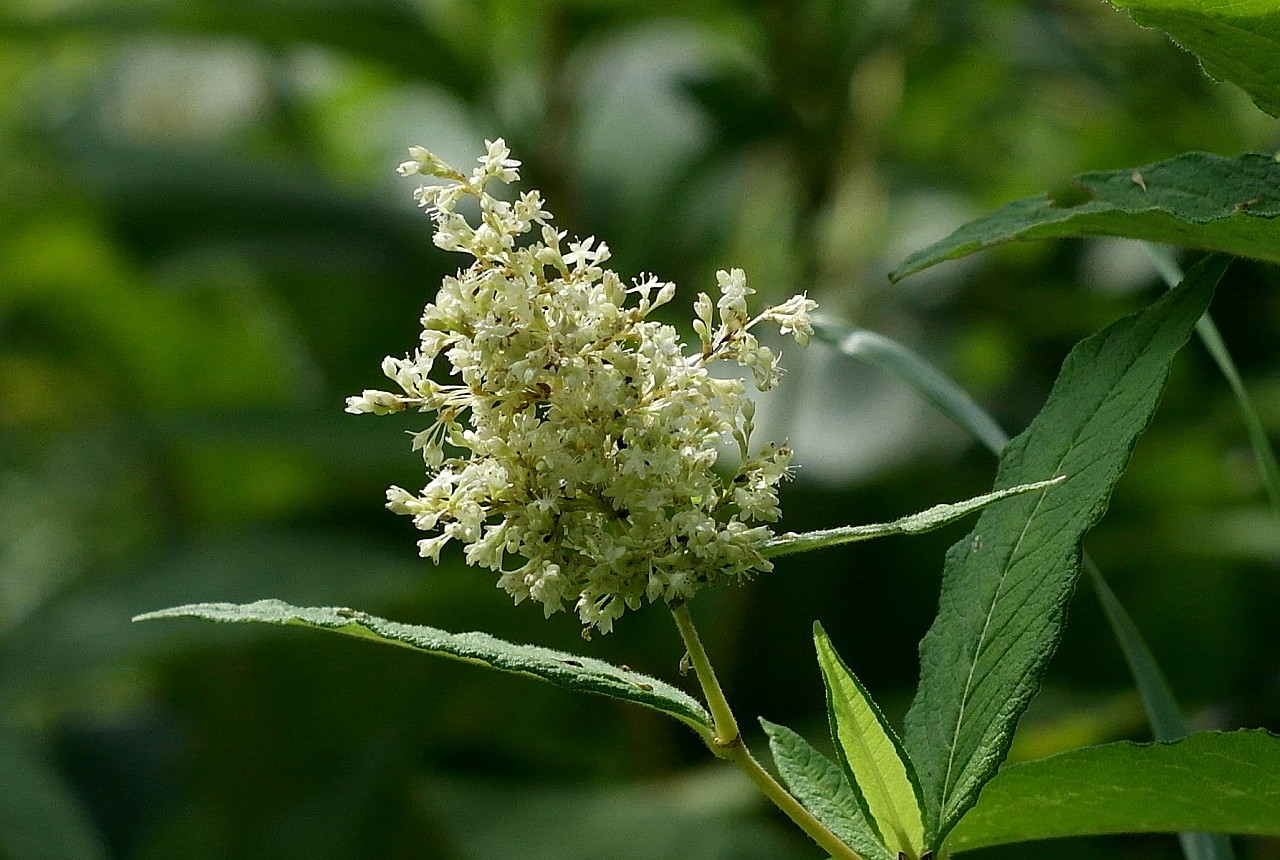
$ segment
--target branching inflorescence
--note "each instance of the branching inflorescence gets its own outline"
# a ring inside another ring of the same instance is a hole
[[[475,257],[472,264],[444,282],[422,316],[423,334],[412,356],[385,359],[381,368],[401,392],[369,390],[347,400],[347,412],[384,414],[414,409],[435,414],[434,424],[413,437],[428,467],[429,482],[417,495],[394,485],[388,491],[388,508],[413,517],[416,527],[435,534],[418,542],[421,556],[436,560],[448,541],[463,543],[467,563],[499,572],[498,584],[519,602],[532,597],[550,615],[571,601],[586,628],[607,632],[626,608],[638,608],[644,600],[678,604],[704,585],[772,568],[760,553],[779,514],[777,485],[788,472],[791,452],[784,444],[751,449],[753,405],[742,379],[711,376],[708,365],[725,360],[749,370],[759,391],[770,389],[780,378],[777,356],[749,331],[760,321],[773,322],[803,345],[809,339],[814,302],[801,295],[750,318],[743,271],[718,272],[719,300],[699,293],[694,306],[701,348],[688,355],[674,327],[646,318],[653,309],[671,300],[676,285],[645,275],[628,285],[603,265],[610,257],[607,246],[592,239],[565,242],[535,189],[510,202],[489,195],[487,182],[515,183],[518,165],[501,139],[490,143],[469,178],[417,146],[399,171],[443,180],[420,187],[415,196],[435,221],[435,245]],[[722,440],[736,440],[741,462],[728,478],[715,472]],[[479,222],[474,226],[456,209],[465,196],[479,201]],[[432,379],[432,368],[442,356],[451,370],[448,384]]]

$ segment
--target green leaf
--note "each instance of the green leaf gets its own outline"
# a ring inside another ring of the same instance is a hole
[[[956,383],[901,344],[880,334],[823,321],[815,323],[815,336],[846,354],[873,363],[905,382],[999,457],[1009,438],[995,420]],[[1155,738],[1162,741],[1178,740],[1189,734],[1188,724],[1161,669],[1129,615],[1086,552],[1083,559],[1109,623],[1132,674]],[[1229,860],[1233,855],[1226,837],[1216,834],[1179,833],[1187,860]],[[1206,345],[1219,363],[1230,380],[1230,359],[1223,346],[1221,358],[1209,341]],[[1162,271],[1174,271],[1177,265],[1150,246]],[[1266,476],[1271,474],[1268,461],[1269,443],[1258,453]],[[1248,422],[1253,409],[1246,399],[1242,404],[1253,441],[1255,421]],[[1196,327],[1203,339],[1210,316],[1206,313]],[[1182,272],[1177,270],[1171,286],[1181,281]],[[1273,501],[1280,498],[1280,492],[1272,489]],[[1280,479],[1273,485],[1280,490]]]
[[[771,753],[780,776],[791,794],[811,813],[843,842],[868,860],[893,860],[876,832],[868,823],[842,769],[788,727],[772,723],[762,718],[760,722],[769,739]]]
[[[848,355],[878,365],[910,386],[998,456],[1009,439],[994,419],[961,388],[933,366],[897,342],[876,333],[827,322],[815,322],[815,336]],[[1109,623],[1131,671],[1155,739],[1169,742],[1189,735],[1188,724],[1158,664],[1136,626],[1087,554],[1082,557]],[[1227,838],[1217,834],[1179,833],[1187,860],[1228,860],[1233,856]],[[1163,271],[1177,265],[1157,254],[1156,259]],[[1264,466],[1264,474],[1270,475],[1265,455],[1270,453],[1269,444],[1258,457]],[[1206,312],[1196,329],[1203,336],[1209,316]],[[1206,344],[1221,366],[1222,360],[1206,340]],[[1183,274],[1178,270],[1171,287],[1181,280]],[[1250,422],[1250,437],[1254,440],[1254,424]],[[1222,353],[1229,364],[1230,360],[1223,346]],[[1273,491],[1273,500],[1280,497],[1280,492]],[[1246,410],[1246,421],[1252,409]]]
[[[925,845],[925,826],[918,781],[911,764],[896,735],[868,693],[835,651],[820,624],[814,623],[815,645],[826,688],[832,735],[840,758],[849,776],[855,799],[864,816],[881,837],[891,856],[922,857]]]
[[[956,851],[1025,840],[1113,833],[1199,831],[1280,837],[1280,736],[1258,729],[1231,732],[1202,732],[1173,743],[1137,744],[1126,742],[1086,748],[1004,768],[984,789],[980,801],[951,834],[946,845]]]
[[[1205,71],[1213,78],[1233,82],[1246,91],[1260,108],[1273,116],[1280,116],[1280,7],[1270,0],[1128,0],[1109,0],[1114,6],[1127,10],[1139,25],[1163,29],[1183,48],[1197,55]]]
[[[598,693],[653,708],[687,724],[704,737],[714,732],[711,718],[702,705],[682,691],[650,676],[617,667],[600,660],[541,647],[508,642],[481,632],[452,633],[425,626],[401,624],[345,608],[322,607],[300,608],[275,600],[264,600],[249,604],[205,603],[175,607],[137,616],[135,621],[183,617],[192,617],[221,622],[259,622],[280,625],[298,625],[386,643],[540,679],[568,689]]]
[[[1016,723],[1033,694],[1060,636],[1068,601],[1079,574],[1081,538],[1104,513],[1112,488],[1126,466],[1137,437],[1148,424],[1160,398],[1172,358],[1189,337],[1228,261],[1212,256],[1194,267],[1182,284],[1143,311],[1123,319],[1082,341],[1067,358],[1046,404],[1028,429],[1005,448],[995,484],[998,488],[1053,474],[1067,474],[1067,481],[1042,493],[1008,500],[982,513],[973,532],[951,548],[946,557],[938,617],[921,643],[921,683],[906,720],[906,746],[919,773],[927,808],[938,816],[932,833],[941,840],[974,802],[1007,753]]]
[[[100,860],[107,857],[107,852],[88,815],[70,790],[29,741],[7,721],[0,718],[0,793],[0,856],[10,860]]]
[[[1189,153],[1138,168],[1082,174],[1073,180],[1073,199],[1048,194],[1020,199],[963,226],[945,238],[909,256],[888,276],[895,281],[922,269],[1008,241],[1097,235],[1135,238],[1280,262],[1280,163],[1270,155],[1254,153],[1225,157],[1203,153]]]
[[[938,528],[1004,499],[1048,488],[1066,479],[1064,475],[1044,481],[1035,482],[981,495],[961,502],[941,504],[887,523],[839,527],[802,533],[788,532],[771,539],[761,554],[767,558],[807,551],[885,536],[924,533]]]

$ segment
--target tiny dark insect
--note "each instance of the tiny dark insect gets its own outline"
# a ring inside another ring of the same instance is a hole
[[[578,661],[574,660],[561,660],[563,664],[580,668],[584,665]]]

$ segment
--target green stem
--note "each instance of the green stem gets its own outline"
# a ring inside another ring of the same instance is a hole
[[[864,860],[861,856],[847,846],[806,809],[763,768],[746,746],[735,718],[700,640],[686,604],[672,606],[672,612],[714,721],[716,735],[706,742],[715,755],[736,765],[756,786],[768,798],[835,860]]]

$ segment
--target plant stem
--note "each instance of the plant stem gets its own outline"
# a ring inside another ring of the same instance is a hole
[[[768,798],[835,860],[863,860],[805,808],[772,777],[753,756],[743,740],[739,727],[703,647],[686,604],[672,607],[672,612],[712,715],[715,727],[715,736],[707,740],[708,746],[716,756],[734,763],[757,787]]]
[[[738,725],[708,658],[692,620],[687,604],[681,603],[671,610],[687,650],[690,661],[701,686],[714,722],[715,735],[711,743],[714,752],[722,758],[725,750],[741,742],[741,735]]]

